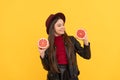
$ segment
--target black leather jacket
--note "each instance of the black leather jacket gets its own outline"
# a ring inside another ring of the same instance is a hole
[[[90,42],[88,46],[84,45],[84,47],[82,47],[80,43],[72,36],[69,36],[74,46],[74,53],[72,54],[75,54],[75,62],[76,60],[76,53],[80,54],[79,55],[85,59],[90,59],[91,57],[90,44]],[[48,71],[48,75],[46,76],[51,76],[53,79],[50,80],[60,80],[56,78],[59,76],[55,74],[50,71],[50,68],[48,59],[47,55],[48,53],[46,49],[45,56],[46,57],[42,58],[40,57],[42,62],[43,68]],[[68,59],[68,61],[69,65],[68,63],[69,72],[71,77],[77,77],[78,76],[80,72],[78,68],[78,67],[77,63],[76,65],[70,65],[72,64],[71,61],[72,63],[71,59]],[[65,46],[66,50],[67,53],[67,46]]]

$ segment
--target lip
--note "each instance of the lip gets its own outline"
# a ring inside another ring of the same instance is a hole
[[[66,30],[58,30],[64,32]]]

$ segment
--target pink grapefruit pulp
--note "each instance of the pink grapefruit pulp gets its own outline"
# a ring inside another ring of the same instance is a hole
[[[76,36],[80,39],[84,39],[86,35],[86,33],[84,29],[78,29],[76,33]]]
[[[48,46],[48,40],[44,38],[41,38],[38,42],[38,46],[41,48],[46,48],[44,47]]]

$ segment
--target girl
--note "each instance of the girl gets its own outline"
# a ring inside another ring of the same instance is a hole
[[[90,47],[90,43],[88,41],[87,36],[83,39],[84,45],[84,47],[82,47],[80,43],[72,36],[68,36],[66,32],[65,31],[65,15],[62,13],[55,13],[57,14],[52,14],[47,18],[46,23],[46,30],[48,35],[48,39],[49,43],[47,47],[46,45],[46,48],[43,48],[39,47],[40,56],[44,69],[48,71],[47,78],[47,80],[78,80],[78,76],[80,72],[78,68],[76,57],[76,53],[77,53],[82,57],[85,59],[90,59],[91,55]]]

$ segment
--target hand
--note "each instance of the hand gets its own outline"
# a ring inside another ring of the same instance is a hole
[[[85,45],[88,45],[88,39],[86,30],[84,28],[85,34],[86,35],[82,38],[79,38],[77,35],[76,38],[83,41]]]
[[[43,48],[39,46],[38,47],[39,52],[41,57],[44,58],[45,52],[48,48],[49,46],[49,41],[48,44],[45,48]]]
[[[87,32],[86,35],[83,39],[84,44],[87,46],[88,45],[88,41]]]

